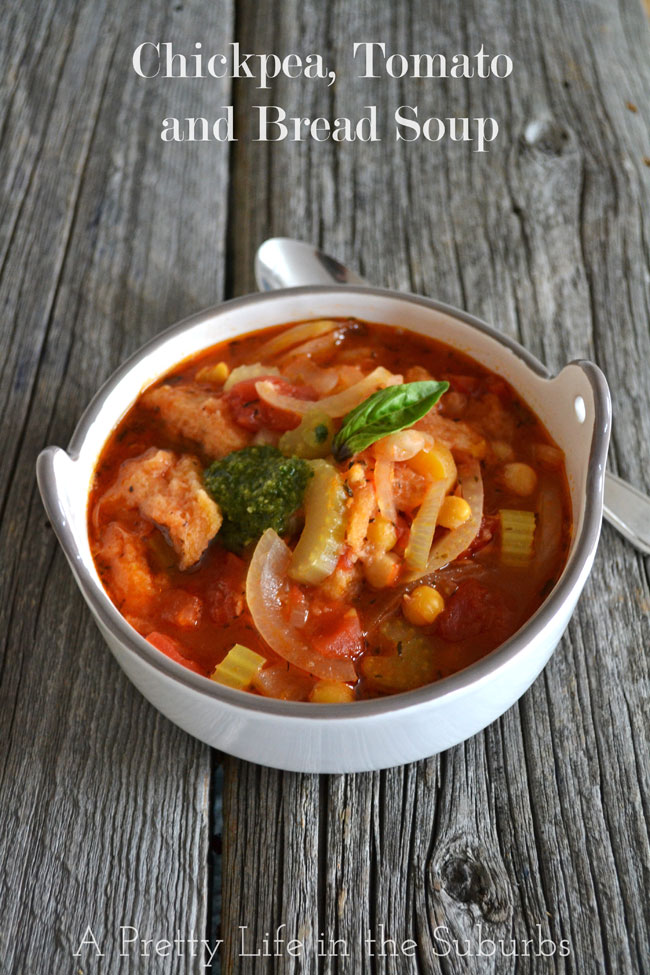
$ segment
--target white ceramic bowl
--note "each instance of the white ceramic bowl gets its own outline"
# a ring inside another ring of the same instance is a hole
[[[600,532],[604,474],[610,426],[610,399],[605,379],[597,366],[585,361],[570,363],[554,379],[530,353],[471,316],[428,299],[371,288],[320,286],[289,289],[237,299],[186,319],[154,339],[124,364],[96,395],[77,426],[67,451],[49,446],[38,457],[37,474],[44,505],[82,593],[117,661],[137,688],[157,709],[190,734],[228,753],[257,763],[290,770],[333,773],[371,770],[409,762],[435,754],[471,736],[497,718],[521,696],[545,665],[566,627],[592,565]],[[533,409],[565,453],[575,527],[568,562],[558,583],[534,616],[507,642],[467,669],[434,684],[387,698],[336,705],[274,701],[221,686],[180,666],[151,646],[123,619],[106,594],[91,559],[86,520],[88,493],[96,462],[112,430],[143,389],[188,356],[224,340],[267,326],[314,318],[343,316],[392,324],[432,336],[459,349],[507,379]]]

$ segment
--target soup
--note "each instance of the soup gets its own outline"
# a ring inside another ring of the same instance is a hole
[[[289,700],[337,703],[406,691],[440,679],[470,665],[509,638],[540,606],[563,571],[571,536],[571,512],[563,455],[535,415],[505,380],[458,351],[422,335],[391,326],[344,319],[302,322],[260,331],[215,346],[183,362],[143,392],[109,438],[96,468],[88,509],[89,538],[95,565],[108,595],[128,622],[161,652],[208,679],[260,695]]]

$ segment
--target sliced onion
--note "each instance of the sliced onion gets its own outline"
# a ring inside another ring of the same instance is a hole
[[[413,428],[408,428],[381,438],[373,446],[373,452],[376,458],[384,458],[396,462],[403,462],[411,459],[433,440],[428,434]]]
[[[471,516],[467,521],[434,544],[431,550],[428,561],[424,570],[412,572],[402,580],[409,583],[434,572],[453,561],[467,549],[478,533],[482,520],[484,491],[479,462],[472,458],[459,468],[458,477],[463,497],[471,508]]]
[[[273,529],[268,529],[262,536],[256,547],[248,571],[246,583],[246,598],[255,626],[262,637],[279,656],[298,667],[320,678],[348,682],[356,682],[357,676],[353,663],[348,660],[326,658],[311,648],[297,629],[288,623],[283,613],[281,594],[288,577],[288,570],[292,556],[291,551]]]
[[[223,387],[224,391],[228,391],[235,385],[240,382],[252,379],[261,376],[276,375],[280,375],[279,369],[272,367],[266,366],[259,363],[252,363],[254,364],[242,365],[234,368],[226,380]]]
[[[280,333],[263,345],[259,350],[260,358],[269,358],[293,346],[327,333],[341,327],[341,322],[330,320],[315,320],[301,323]]]
[[[424,570],[427,566],[440,510],[447,491],[447,483],[445,479],[432,483],[428,489],[411,527],[408,544],[405,551],[405,562],[410,569],[417,570]]]
[[[331,367],[336,371],[338,379],[338,383],[340,390],[346,389],[363,380],[364,374],[361,368],[356,365],[339,364],[335,367]]]
[[[370,605],[364,614],[364,634],[367,635],[379,627],[382,622],[390,617],[397,611],[402,601],[404,595],[404,591],[401,587],[393,590],[387,589],[382,591],[382,599],[377,599],[373,601],[375,605]]]
[[[289,615],[289,622],[291,626],[297,629],[300,629],[304,627],[307,621],[309,614],[309,604],[303,594],[301,599],[292,604]]]
[[[535,443],[532,448],[532,453],[535,460],[544,470],[550,470],[554,471],[561,468],[564,458],[564,452],[554,445],[543,443]]]
[[[311,339],[286,351],[281,361],[283,363],[290,361],[299,356],[307,356],[305,357],[319,356],[332,351],[340,340],[342,335],[342,330],[335,330]]]
[[[555,479],[551,476],[545,475],[541,481],[537,506],[537,527],[535,535],[535,570],[541,580],[551,572],[556,561],[562,538],[563,513],[560,489]]]
[[[312,387],[320,396],[324,396],[332,392],[338,383],[338,375],[336,369],[324,369],[314,366],[312,372],[305,374],[304,382]]]
[[[339,382],[338,370],[334,368],[323,368],[317,365],[306,356],[300,356],[290,361],[283,369],[283,375],[292,382],[301,382],[312,387],[320,396],[324,396],[332,392]]]
[[[361,381],[338,393],[318,400],[318,408],[333,418],[344,416],[379,389],[402,383],[402,377],[391,373],[383,367],[378,367]],[[256,390],[261,399],[278,409],[302,415],[313,408],[313,402],[297,399],[278,392],[277,388],[271,381],[261,381],[256,384]]]
[[[382,516],[394,524],[397,518],[397,513],[395,503],[392,483],[393,475],[393,465],[392,461],[381,458],[376,461],[374,472],[374,482],[379,510]]]

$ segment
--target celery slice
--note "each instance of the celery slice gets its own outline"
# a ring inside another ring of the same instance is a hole
[[[521,510],[501,509],[499,513],[501,524],[501,556],[504,564],[514,566],[528,566],[533,554],[534,540],[536,525],[536,516],[534,512]]]
[[[246,689],[266,662],[265,658],[246,647],[240,644],[235,644],[230,650],[225,657],[217,666],[211,676],[214,681],[236,689]]]
[[[361,668],[363,677],[376,688],[386,693],[395,693],[407,691],[431,682],[435,679],[436,671],[434,647],[429,637],[401,618],[393,618],[384,623],[380,631],[383,638],[395,647],[395,652],[384,655],[362,657]]]
[[[334,433],[334,427],[333,422],[329,416],[318,409],[314,409],[304,415],[298,427],[283,433],[278,443],[278,447],[285,456],[295,456],[308,459],[325,458],[331,453],[331,446]]]
[[[307,486],[304,503],[305,511],[305,523],[302,534],[294,551],[288,575],[295,581],[317,586],[334,571],[343,548],[347,523],[346,497],[341,477],[337,470],[325,460],[310,461],[314,474]]]

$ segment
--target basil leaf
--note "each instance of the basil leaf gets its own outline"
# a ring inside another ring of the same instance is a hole
[[[375,392],[343,418],[343,425],[333,440],[332,452],[336,460],[340,462],[363,450],[381,438],[411,426],[427,414],[449,387],[449,383],[430,380],[396,385]]]

